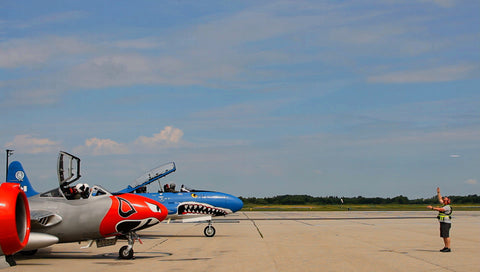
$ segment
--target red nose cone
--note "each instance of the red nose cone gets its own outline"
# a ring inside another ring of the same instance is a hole
[[[100,225],[100,232],[104,237],[122,234],[147,228],[152,226],[164,220],[168,214],[168,212],[165,206],[158,202],[149,198],[133,194],[122,194],[115,196],[111,196],[112,204],[110,209]]]

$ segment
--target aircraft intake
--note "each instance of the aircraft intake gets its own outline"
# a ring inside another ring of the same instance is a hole
[[[19,251],[24,248],[28,241],[30,233],[30,212],[28,202],[25,194],[18,184],[10,183],[3,183],[0,187],[0,255],[11,255]]]

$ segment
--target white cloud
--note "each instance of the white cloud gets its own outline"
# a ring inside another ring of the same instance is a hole
[[[179,142],[183,136],[183,131],[179,129],[170,126],[166,126],[161,132],[153,135],[152,137],[140,136],[135,142],[136,145],[144,146],[148,147],[163,146],[167,146],[179,143]]]
[[[28,154],[36,154],[41,153],[56,152],[59,150],[60,144],[59,142],[56,142],[46,138],[36,138],[31,135],[25,134],[23,135],[19,135],[15,136],[13,141],[6,144],[4,147],[14,149],[16,152]]]
[[[138,137],[133,143],[120,143],[110,139],[102,139],[95,137],[87,139],[84,145],[74,148],[74,153],[79,153],[97,155],[109,155],[130,154],[135,152],[139,152],[143,153],[171,147],[176,146],[180,143],[183,136],[183,130],[171,126],[167,126],[160,132],[151,137],[143,136]]]
[[[445,82],[458,80],[466,78],[473,71],[478,68],[473,65],[465,64],[455,65],[440,67],[433,68],[421,70],[414,70],[395,72],[390,73],[381,75],[374,76],[370,76],[368,79],[369,82],[376,83],[418,83],[441,82]]]
[[[467,184],[474,185],[478,183],[476,179],[469,179],[464,182]]]
[[[81,149],[76,149],[81,152],[81,151],[90,153],[94,155],[102,155],[117,154],[115,155],[121,154],[125,154],[129,153],[128,148],[124,144],[116,142],[110,139],[89,138],[85,142],[85,146]]]

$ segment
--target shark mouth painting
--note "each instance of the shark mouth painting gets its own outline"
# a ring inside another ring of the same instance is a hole
[[[152,218],[148,218],[141,220],[124,220],[118,223],[117,222],[116,228],[117,232],[122,233],[126,233],[132,231],[137,231],[150,227],[159,223],[160,222],[158,219],[151,217]]]
[[[226,209],[213,206],[205,203],[191,202],[182,202],[178,207],[178,214],[180,215],[191,214],[202,214],[214,216],[223,216],[233,212],[229,209]]]

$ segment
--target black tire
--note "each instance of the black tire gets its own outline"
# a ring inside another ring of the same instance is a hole
[[[128,246],[122,246],[119,251],[119,258],[122,259],[132,259],[134,254],[134,252],[133,248],[130,250],[128,250]]]
[[[204,235],[207,237],[213,237],[215,235],[216,231],[214,227],[212,226],[209,226],[205,227],[204,231]]]

